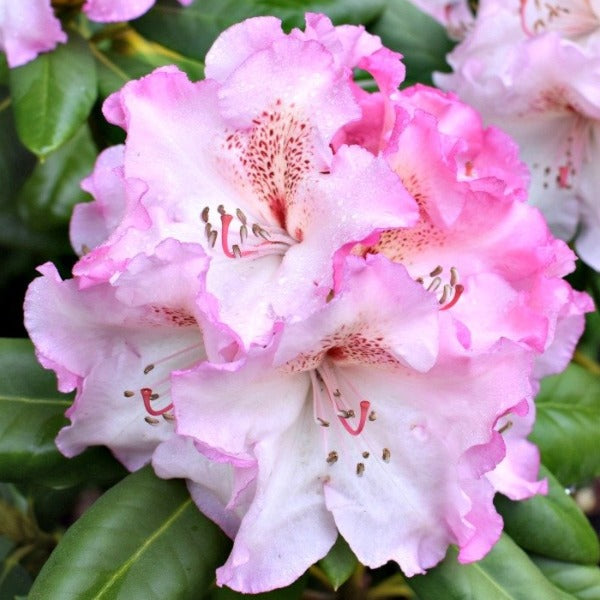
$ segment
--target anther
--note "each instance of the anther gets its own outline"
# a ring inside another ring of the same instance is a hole
[[[439,304],[443,304],[447,301],[450,296],[451,292],[452,294],[452,289],[450,285],[446,284],[445,286],[444,284],[442,295],[439,300]]]
[[[338,416],[340,421],[346,430],[352,435],[359,435],[362,431],[366,423],[368,412],[370,406],[370,402],[366,400],[362,400],[360,403],[360,410],[361,412],[358,426],[354,430],[348,422],[344,414]],[[350,411],[343,411],[346,412],[352,412]]]
[[[339,389],[337,387],[333,392],[333,396],[337,398],[339,398],[341,395],[341,393]]]
[[[247,219],[245,215],[242,211],[241,209],[237,208],[236,211],[236,215],[239,220],[242,224],[244,227],[247,223]]]
[[[149,425],[153,425],[154,426],[158,424],[159,422],[159,420],[155,418],[148,416],[147,415],[144,419]]]
[[[140,390],[145,408],[148,413],[153,416],[160,416],[169,411],[174,407],[172,403],[161,409],[155,410],[151,405],[152,396],[153,394],[151,388],[143,388]]]
[[[439,287],[441,285],[442,281],[440,277],[435,277],[428,286],[427,291],[436,291]]]
[[[361,476],[363,475],[365,468],[365,467],[364,463],[360,462],[356,464],[356,475],[360,477]]]
[[[375,411],[373,410],[369,413],[368,420],[372,422],[376,420],[377,419],[377,415]]]
[[[387,448],[383,448],[382,455],[382,460],[387,463],[388,462],[389,462],[391,457],[391,453],[389,449]]]
[[[501,434],[502,434],[511,428],[513,424],[512,421],[508,421],[497,431]]]
[[[451,266],[450,271],[450,283],[451,287],[455,287],[458,282],[458,272],[456,268]]]
[[[153,364],[149,364],[144,368],[143,373],[146,374],[150,373],[154,368],[154,366]]]
[[[201,218],[203,222],[208,224],[209,214],[209,207],[207,206],[202,210],[201,214]]]
[[[157,400],[160,396],[158,393],[154,393],[150,395],[150,400],[153,401]]]
[[[224,216],[226,213],[226,212],[223,205],[221,204],[217,207],[217,211],[218,211],[220,215]]]
[[[340,418],[347,419],[355,417],[355,414],[354,410],[350,409],[350,410],[341,409],[339,414],[338,417]]]
[[[267,241],[269,240],[269,236],[266,230],[261,227],[258,223],[254,223],[252,226],[252,233],[257,237],[261,237],[265,240]]]
[[[239,245],[235,244],[232,247],[232,251],[235,258],[241,258],[242,254]]]
[[[317,420],[321,426],[325,427],[329,427],[330,425],[331,424],[327,421],[319,417],[317,417]]]
[[[124,397],[129,398],[134,396],[135,394],[133,391],[129,390],[125,390],[123,393]]]
[[[363,458],[367,459],[368,457],[369,459],[370,453],[367,451],[366,451],[362,452],[362,454]]]
[[[443,306],[439,311],[450,309],[457,303],[461,296],[464,290],[464,286],[460,284],[457,284],[454,289],[454,295],[451,301]]]
[[[338,453],[335,451],[330,451],[328,455],[326,461],[329,464],[334,464],[338,459]]]
[[[163,419],[168,422],[173,422],[175,419],[175,415],[174,417],[173,413],[168,412],[162,414]]]
[[[240,233],[239,231],[241,245],[242,244],[244,244],[248,236],[248,230],[246,225],[242,225],[240,228]]]
[[[210,237],[212,232],[212,226],[210,223],[206,223],[205,228],[205,235],[208,241],[210,241]]]
[[[430,278],[431,277],[435,277],[439,275],[443,272],[443,267],[440,265],[438,265],[434,270],[429,273]]]
[[[216,230],[212,230],[209,235],[209,237],[208,241],[211,247],[214,248],[218,236],[218,232]]]

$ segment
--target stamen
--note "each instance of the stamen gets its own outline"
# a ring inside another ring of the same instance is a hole
[[[168,412],[167,413],[163,413],[162,418],[168,422],[172,422],[175,420],[175,416],[172,413]]]
[[[212,230],[212,226],[210,223],[206,223],[205,228],[205,235],[208,241],[210,242]]]
[[[317,421],[318,420],[320,425],[324,427],[329,427],[330,425],[331,424],[327,421],[319,417],[317,417]]]
[[[450,271],[450,275],[451,273],[450,280],[450,285],[451,287],[455,287],[458,282],[458,272],[456,268],[451,266]]]
[[[445,284],[447,285],[444,285],[442,295],[439,300],[439,304],[444,304],[447,300],[452,292],[452,288],[449,284]]]
[[[376,420],[377,419],[377,415],[375,411],[373,410],[369,413],[368,420],[372,422]]]
[[[364,463],[360,462],[356,464],[356,473],[359,477],[363,475],[365,468],[365,467]]]
[[[155,418],[148,416],[147,415],[144,419],[149,425],[153,425],[154,426],[158,424],[159,422],[159,420]]]
[[[164,414],[173,409],[173,403],[171,403],[167,406],[161,409],[156,410],[151,406],[151,402],[153,393],[150,388],[143,388],[140,390],[143,400],[145,409],[150,415],[155,416],[160,416]]]
[[[355,413],[353,409],[348,410],[344,409],[340,409],[341,414],[337,416],[344,419],[347,419],[355,417]]]
[[[241,258],[242,254],[239,245],[235,244],[232,247],[233,254],[235,258]]]
[[[328,455],[326,461],[330,465],[335,463],[338,459],[338,453],[335,451],[330,451]]]
[[[149,364],[143,369],[143,373],[146,374],[150,373],[154,368],[156,366],[153,364]]]
[[[218,232],[216,230],[212,230],[210,233],[209,238],[209,240],[208,240],[211,247],[212,248],[214,248],[218,236]]]
[[[443,272],[443,267],[440,265],[438,265],[434,270],[429,273],[430,278],[431,277],[435,277],[439,275]]]
[[[447,310],[453,307],[457,303],[461,296],[464,290],[464,286],[461,284],[457,284],[454,289],[454,296],[450,302],[442,307],[439,311]]]
[[[367,459],[368,457],[369,459],[370,453],[367,451],[366,451],[362,452],[362,454],[363,458]]]
[[[209,207],[207,206],[202,210],[201,215],[202,221],[207,224],[209,224]]]
[[[508,421],[497,431],[501,434],[502,434],[508,430],[512,427],[513,423],[512,421]]]
[[[387,463],[388,462],[389,462],[391,457],[391,453],[389,449],[387,448],[383,448],[382,455],[382,460]]]
[[[150,400],[153,401],[157,400],[160,396],[158,393],[154,393],[150,395]]]
[[[439,287],[441,285],[442,281],[440,277],[435,277],[428,286],[427,291],[436,291]]]
[[[362,400],[360,403],[360,407],[361,411],[359,423],[356,429],[353,429],[346,419],[348,418],[343,416],[338,415],[338,418],[346,430],[352,435],[356,436],[360,434],[364,428],[367,419],[370,402],[366,400]]]
[[[125,390],[123,393],[124,397],[129,398],[134,396],[135,394],[133,391],[129,390]]]
[[[247,219],[245,215],[242,211],[241,209],[237,208],[236,211],[236,215],[239,220],[242,224],[244,226],[246,226],[247,222]]]
[[[239,231],[241,245],[242,244],[243,245],[247,239],[248,235],[248,230],[246,225],[242,225],[240,228],[240,233]]]

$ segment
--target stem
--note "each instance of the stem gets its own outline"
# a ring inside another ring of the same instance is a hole
[[[92,53],[97,59],[100,62],[125,82],[129,82],[130,77],[116,65],[111,61],[100,51],[96,48],[94,44],[90,43],[89,46]]]
[[[11,102],[11,97],[9,96],[0,102],[0,112],[2,112],[10,106]]]
[[[583,367],[590,372],[595,375],[600,375],[600,364],[580,351],[576,351],[573,357],[573,362]]]

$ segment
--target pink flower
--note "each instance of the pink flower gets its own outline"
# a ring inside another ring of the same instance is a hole
[[[0,4],[0,50],[5,51],[9,67],[15,67],[23,65],[36,57],[39,53],[54,49],[58,43],[64,43],[67,39],[66,34],[62,31],[60,23],[55,17],[49,0],[31,0],[26,3],[21,0],[3,0]]]
[[[58,43],[67,42],[67,35],[62,30],[60,22],[55,16],[50,0],[3,0],[0,4],[0,49],[6,53],[9,67],[13,68],[24,64],[34,59],[37,55],[54,49]],[[153,5],[156,0],[87,0],[82,8],[91,21],[104,22],[124,21],[139,17]],[[189,5],[192,0],[179,0],[184,5]]]
[[[125,144],[105,151],[83,185],[96,199],[74,212],[70,238],[81,255],[71,280],[61,281],[52,265],[44,265],[26,296],[26,322],[42,364],[56,371],[62,391],[78,389],[69,424],[58,436],[60,450],[71,456],[90,444],[106,444],[132,470],[151,460],[161,477],[185,477],[196,504],[234,539],[232,554],[217,574],[218,582],[251,594],[290,584],[330,549],[340,532],[362,563],[374,568],[394,559],[407,575],[423,572],[443,559],[449,544],[457,544],[461,563],[481,559],[498,539],[503,524],[492,503],[496,490],[521,499],[547,489],[537,478],[539,455],[526,439],[534,420],[533,394],[540,376],[565,367],[592,303],[561,279],[573,268],[573,254],[564,243],[553,238],[538,211],[526,203],[527,172],[511,139],[495,128],[484,129],[477,114],[453,96],[422,86],[396,91],[405,72],[396,55],[359,27],[335,27],[322,15],[307,15],[307,29],[284,35],[276,18],[250,19],[224,32],[207,55],[205,81],[194,83],[174,67],[161,68],[110,97],[103,108],[108,119],[128,131]],[[369,95],[352,81],[354,67],[369,71],[380,89]]]
[[[240,469],[257,468],[253,500],[243,509],[231,556],[218,573],[218,582],[250,593],[287,585],[327,552],[340,532],[363,563],[374,568],[395,559],[407,575],[422,572],[443,558],[450,542],[461,546],[460,561],[479,560],[500,535],[502,524],[492,505],[494,489],[483,474],[496,466],[505,454],[502,438],[494,429],[498,420],[512,409],[522,413],[524,399],[530,398],[527,351],[505,340],[488,352],[468,357],[438,356],[438,303],[436,297],[411,278],[404,267],[374,256],[363,259],[348,257],[339,293],[324,307],[303,323],[282,326],[267,349],[251,348],[248,358],[231,364],[207,364],[173,376],[177,433],[197,439],[201,453]],[[175,473],[159,464],[162,475]]]
[[[125,128],[128,134],[121,164],[112,163],[115,177],[121,180],[122,206],[128,207],[106,240],[80,260],[73,270],[84,286],[115,279],[139,251],[148,254],[164,239],[171,238],[187,243],[200,243],[212,260],[205,287],[205,301],[217,310],[215,316],[236,331],[245,347],[262,335],[269,336],[275,318],[293,315],[298,318],[322,304],[333,285],[334,264],[357,242],[366,240],[387,226],[405,227],[416,219],[416,205],[382,157],[375,157],[361,147],[341,145],[333,154],[330,145],[336,130],[360,115],[350,68],[358,63],[374,70],[388,63],[398,81],[404,72],[396,56],[381,47],[380,41],[357,27],[335,29],[326,18],[308,15],[308,32],[285,35],[277,19],[268,17],[249,20],[224,32],[206,56],[206,80],[194,84],[174,67],[159,69],[145,78],[131,82],[107,100],[104,111],[110,121]],[[85,223],[78,213],[72,227],[72,237],[79,245]],[[97,199],[94,210],[103,210],[104,199]],[[248,306],[253,306],[253,319],[248,319]],[[262,85],[268,76],[271,85]]]
[[[469,6],[468,0],[407,0],[411,3],[419,8],[424,12],[435,18],[438,22],[446,27],[450,36],[454,39],[461,39],[465,36],[473,22],[473,15]]]
[[[600,108],[600,47],[597,40],[600,22],[593,6],[588,2],[573,1],[554,7],[543,3],[487,0],[480,3],[474,27],[468,36],[448,57],[454,73],[450,75],[437,75],[436,82],[445,88],[454,90],[465,100],[480,110],[486,122],[500,126],[516,139],[532,174],[530,202],[541,209],[555,234],[567,241],[578,232],[575,247],[582,258],[594,268],[600,269],[600,247],[596,242],[600,229],[600,205],[596,199],[598,147]]]

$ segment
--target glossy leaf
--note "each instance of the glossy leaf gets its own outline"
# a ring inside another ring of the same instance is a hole
[[[537,566],[544,574],[555,586],[569,593],[579,600],[598,600],[600,597],[600,568],[596,565],[580,565],[552,560],[539,557],[533,557],[533,560]]]
[[[10,71],[10,86],[17,128],[20,138],[26,147],[36,154],[43,157],[58,148],[76,133],[88,115],[97,96],[97,81],[95,64],[87,43],[77,35],[71,34],[68,43],[58,45],[54,51],[41,54],[34,60]]]
[[[454,547],[450,549],[444,562],[426,573],[406,580],[422,600],[438,599],[453,600],[475,599],[484,600],[573,600],[572,596],[560,590],[551,583],[508,535],[504,534],[489,554],[479,562],[466,565],[459,564],[457,560],[457,551]]]
[[[448,37],[445,30],[439,23],[416,7],[407,0],[388,0],[386,9],[369,30],[380,36],[385,45],[403,54],[403,61],[407,68],[407,78],[404,85],[420,82],[431,85],[432,81],[431,74],[435,71],[449,71],[445,58],[455,45]]]
[[[358,564],[358,560],[345,540],[339,535],[335,544],[326,556],[319,562],[319,566],[327,576],[334,590],[336,590],[349,579]]]
[[[286,29],[298,26],[304,27],[304,12],[322,12],[328,14],[335,23],[369,23],[381,13],[386,3],[382,0],[197,0],[184,10],[175,0],[164,0],[157,3],[154,9],[131,24],[143,35],[185,55],[199,60],[203,59],[208,49],[222,30],[246,18],[261,15],[272,15],[281,18]]]
[[[95,448],[69,461],[59,453],[54,444],[54,439],[58,431],[67,421],[63,415],[71,403],[70,397],[58,393],[54,376],[39,365],[35,358],[31,342],[23,339],[0,339],[0,372],[4,373],[0,380],[0,405],[2,412],[0,423],[0,481],[21,481],[35,478],[38,482],[56,485],[70,485],[78,481],[89,480],[107,481],[120,476],[123,470],[104,449]]]
[[[564,488],[545,467],[541,467],[540,476],[547,478],[549,485],[549,492],[547,496],[537,496],[525,501],[513,502],[502,496],[497,497],[495,505],[504,518],[506,532],[524,549],[543,556],[569,562],[595,564],[600,558],[600,547],[596,533],[585,516],[571,497],[566,493]]]
[[[178,480],[165,481],[157,478],[149,466],[130,475],[103,495],[66,533],[35,581],[29,596],[29,600],[64,600],[71,597],[80,600],[130,600],[137,597],[146,600],[197,600],[207,590],[213,581],[215,568],[225,559],[229,543],[217,527],[200,513],[192,501],[183,482]]]
[[[35,158],[20,142],[15,127],[11,102],[7,88],[0,88],[0,183],[0,205],[8,206],[13,202],[17,192],[30,173],[35,163]]]
[[[600,386],[600,377],[575,364],[571,364],[566,371],[561,374],[546,378],[542,381],[541,390],[536,400],[537,408],[536,423],[530,438],[540,447],[543,462],[563,485],[568,486],[600,475]]]
[[[34,229],[49,229],[68,222],[75,204],[88,200],[89,196],[81,190],[80,181],[92,171],[97,152],[88,127],[85,124],[73,138],[38,164],[33,173],[23,187],[19,196],[20,212],[26,222]]]

